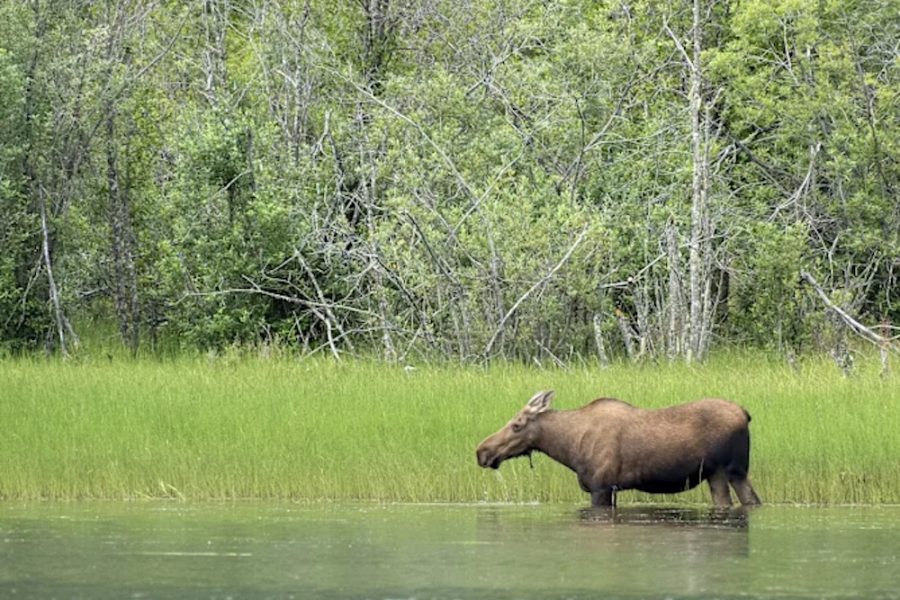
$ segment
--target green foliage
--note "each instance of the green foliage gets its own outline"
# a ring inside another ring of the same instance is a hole
[[[376,350],[391,359],[442,356],[566,361],[595,353],[598,331],[616,354],[624,349],[618,326],[632,327],[650,354],[663,354],[679,298],[686,293],[691,216],[692,161],[687,69],[677,44],[689,47],[690,11],[660,2],[481,2],[375,3],[285,2],[242,5],[212,0],[200,6],[169,3],[145,9],[125,4],[0,3],[0,345],[14,348],[52,347],[59,318],[51,312],[49,278],[41,260],[40,201],[48,204],[48,239],[64,317],[88,322],[132,319],[148,340],[194,350],[273,342],[334,353]],[[799,282],[800,268],[814,272],[864,323],[900,319],[896,271],[900,250],[898,93],[895,47],[899,27],[888,2],[747,1],[716,2],[704,16],[703,89],[709,160],[709,270],[717,288],[716,341],[790,348],[819,340],[821,306]],[[120,308],[131,285],[137,302],[128,315]],[[582,242],[551,274],[582,231]]]
[[[807,231],[800,223],[784,229],[772,223],[757,223],[754,228],[741,236],[740,242],[747,245],[739,253],[746,261],[735,265],[736,270],[749,276],[737,278],[731,290],[731,301],[729,305],[729,326],[737,336],[741,331],[750,338],[755,345],[781,350],[789,349],[798,350],[807,342],[798,315],[801,309],[803,295],[796,265],[805,263]]]

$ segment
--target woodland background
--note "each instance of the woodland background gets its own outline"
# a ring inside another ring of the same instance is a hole
[[[111,323],[121,344],[133,352],[215,350],[233,346],[289,347],[305,353],[374,354],[391,362],[443,358],[468,362],[499,358],[562,364],[577,358],[680,358],[697,361],[720,349],[752,347],[785,354],[827,351],[844,362],[853,321],[888,340],[900,316],[900,202],[897,197],[900,150],[900,12],[893,0],[696,0],[692,2],[564,0],[106,0],[0,0],[0,347],[9,352],[40,350],[68,355],[78,352],[80,338]]]

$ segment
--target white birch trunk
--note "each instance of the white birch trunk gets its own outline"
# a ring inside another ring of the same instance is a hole
[[[701,122],[702,80],[701,50],[702,46],[701,10],[701,0],[693,0],[693,49],[690,67],[691,71],[690,102],[692,159],[693,163],[692,184],[691,233],[689,248],[689,280],[690,306],[689,339],[686,357],[689,362],[702,359],[702,335],[704,327],[703,293],[708,275],[705,271],[703,263],[705,238],[706,198],[706,160]]]

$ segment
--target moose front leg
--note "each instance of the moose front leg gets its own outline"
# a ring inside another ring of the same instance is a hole
[[[586,478],[581,475],[577,477],[580,488],[585,492],[591,494],[592,507],[611,507],[615,506],[615,497],[613,487],[592,486]]]
[[[591,488],[589,484],[585,481],[585,479],[580,476],[578,476],[578,483],[583,492],[590,493],[591,493]]]
[[[603,488],[591,491],[592,506],[597,507],[615,507],[615,489],[611,488]]]
[[[579,484],[584,491],[591,494],[592,507],[614,507],[616,502],[615,491],[617,486],[608,484],[612,479],[607,469],[601,468],[592,471],[582,472],[578,472],[578,478]]]

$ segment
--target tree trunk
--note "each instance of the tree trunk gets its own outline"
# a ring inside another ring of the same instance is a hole
[[[885,341],[879,344],[879,349],[881,364],[880,376],[884,379],[890,378],[891,373],[889,355],[889,346],[887,340],[890,340],[891,332],[890,323],[886,320],[882,322],[880,327],[882,336]]]
[[[708,274],[704,266],[704,245],[709,243],[705,238],[707,212],[706,205],[708,184],[707,179],[706,156],[702,125],[702,72],[701,57],[702,41],[701,0],[693,0],[693,49],[690,67],[691,71],[690,102],[692,159],[693,165],[692,184],[691,233],[689,248],[690,309],[689,340],[686,357],[689,362],[703,359],[704,301],[704,291],[708,286]]]
[[[49,292],[59,344],[60,351],[64,358],[69,356],[65,334],[67,327],[66,320],[62,309],[60,297],[53,273],[50,248],[50,238],[47,218],[46,204],[43,189],[39,193],[39,200],[42,234],[42,254],[47,275]]]
[[[106,107],[106,146],[108,203],[111,237],[111,250],[113,259],[114,291],[115,307],[121,338],[133,354],[137,352],[140,339],[139,314],[139,301],[134,260],[132,224],[127,192],[121,188],[118,164],[118,154],[116,146],[115,108],[109,102]]]
[[[226,60],[226,33],[231,10],[230,0],[205,0],[203,24],[204,28],[205,46],[203,51],[204,92],[211,106],[216,106],[218,102],[218,94],[224,87],[227,81]]]
[[[681,257],[678,241],[678,233],[674,222],[670,220],[666,228],[666,250],[668,261],[668,307],[667,356],[669,360],[673,360],[682,354],[684,347],[684,309],[682,287]]]
[[[616,317],[622,336],[626,352],[630,360],[635,361],[637,358],[634,347],[634,341],[635,333],[626,316],[620,310],[616,309],[615,312]]]
[[[114,65],[121,64],[123,60],[123,30],[126,20],[125,15],[119,12],[112,12],[112,4],[108,4],[109,29],[106,52],[107,68],[107,94],[102,104],[106,139],[105,147],[108,212],[110,222],[111,250],[113,261],[114,293],[115,309],[122,341],[133,354],[137,352],[140,340],[139,313],[139,304],[134,257],[134,235],[127,190],[123,189],[120,173],[116,120],[117,116],[116,101],[110,90],[114,89]]]
[[[601,314],[597,313],[593,317],[593,323],[594,335],[598,358],[601,366],[605,367],[609,366],[609,360],[604,341],[602,329],[602,324],[603,320]]]

